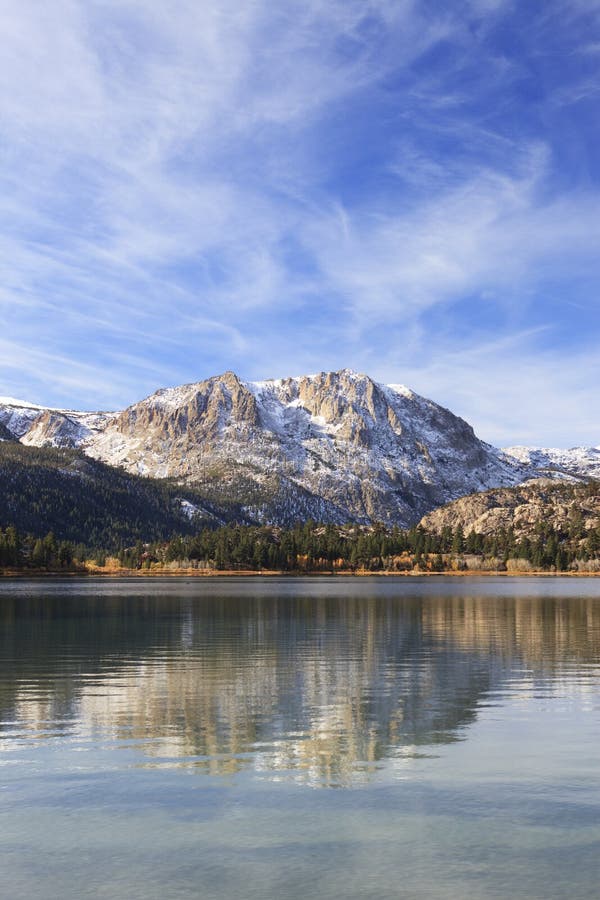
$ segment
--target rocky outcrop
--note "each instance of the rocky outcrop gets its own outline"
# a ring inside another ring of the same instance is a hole
[[[50,409],[11,398],[0,397],[0,427],[4,426],[11,435],[25,444],[42,447],[44,446],[71,447],[79,446],[95,432],[103,428],[111,417],[111,414],[99,412],[81,412],[72,410]]]
[[[525,537],[533,538],[540,524],[551,525],[554,530],[567,534],[572,528],[576,519],[585,531],[597,528],[600,524],[600,486],[593,484],[575,484],[542,479],[512,488],[496,489],[463,497],[428,514],[419,523],[427,529],[439,533],[445,528],[455,529],[460,524],[466,536],[471,530],[484,535],[496,534],[503,529],[513,529],[517,538]]]
[[[23,444],[33,446],[51,446],[63,448],[74,448],[80,445],[89,433],[88,429],[65,414],[49,410],[44,410],[34,419],[29,428],[21,438]]]
[[[206,381],[173,389],[160,390],[147,399],[128,408],[108,423],[105,433],[109,435],[116,433],[132,437],[143,434],[148,442],[166,440],[173,443],[185,439],[186,444],[210,447],[219,436],[225,425],[234,423],[240,427],[256,427],[259,423],[255,399],[253,395],[234,373],[228,372],[223,375]]]

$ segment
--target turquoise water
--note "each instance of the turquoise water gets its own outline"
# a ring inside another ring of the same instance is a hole
[[[8,898],[185,898],[257,900],[309,898],[591,898],[600,894],[600,581],[589,579],[271,579],[0,581],[0,896]]]

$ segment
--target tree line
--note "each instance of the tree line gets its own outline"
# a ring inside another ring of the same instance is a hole
[[[355,570],[382,571],[420,569],[426,572],[470,567],[478,559],[480,569],[486,561],[491,569],[510,569],[510,560],[521,560],[537,570],[567,571],[576,561],[585,562],[600,558],[600,528],[585,531],[581,517],[574,515],[567,529],[557,530],[549,522],[538,522],[531,537],[518,537],[512,528],[502,529],[489,536],[471,530],[467,535],[461,525],[446,527],[439,533],[417,526],[409,529],[387,528],[383,525],[365,526],[320,525],[310,521],[290,529],[270,527],[228,525],[217,529],[204,529],[192,536],[175,536],[165,543],[138,544],[119,553],[119,560],[125,567],[138,568],[177,563],[220,570],[261,569],[284,571]]]
[[[454,529],[446,528],[439,534],[418,527],[405,530],[397,528],[321,525],[308,522],[292,529],[230,525],[215,529],[204,529],[194,535],[173,535],[170,540],[147,543],[139,540],[133,545],[114,551],[57,540],[52,531],[42,538],[20,534],[13,525],[0,530],[0,567],[6,569],[56,570],[82,569],[90,562],[103,567],[109,557],[120,567],[134,570],[155,567],[205,568],[218,570],[333,571],[399,571],[418,570],[439,572],[466,568],[511,569],[511,561],[526,562],[531,569],[545,571],[566,571],[582,563],[600,560],[600,528],[587,533],[566,535],[541,522],[533,538],[517,538],[511,529],[501,530],[493,535],[484,535],[472,531],[466,535],[460,525]]]
[[[344,526],[308,521],[290,528],[233,524],[195,529],[189,525],[189,533],[173,530],[170,537],[163,536],[164,522],[142,535],[143,523],[132,541],[131,531],[105,529],[87,532],[88,542],[69,539],[71,531],[57,535],[53,528],[41,537],[12,523],[0,525],[0,569],[81,569],[91,562],[102,568],[110,557],[113,565],[129,569],[158,568],[205,568],[219,570],[328,571],[400,571],[416,570],[440,572],[462,568],[500,570],[526,568],[543,571],[567,571],[574,568],[600,571],[600,526],[593,524],[599,519],[584,509],[598,494],[598,483],[582,486],[560,485],[555,488],[562,502],[571,502],[571,508],[566,523],[558,527],[549,515],[530,528],[526,537],[511,528],[502,528],[489,535],[448,525],[437,532],[418,526],[407,529],[376,524],[369,526],[350,524]],[[80,527],[73,531],[76,538],[87,533]],[[154,513],[159,517],[163,511],[155,508]]]
[[[72,568],[74,564],[82,565],[87,555],[86,548],[82,545],[76,548],[70,541],[57,541],[52,531],[41,538],[29,534],[23,535],[13,526],[9,526],[4,530],[0,529],[0,568],[19,569],[23,568],[34,569],[67,569]]]

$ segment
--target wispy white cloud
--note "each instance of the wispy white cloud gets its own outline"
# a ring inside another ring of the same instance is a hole
[[[467,396],[467,359],[478,357],[463,302],[493,309],[499,341],[486,341],[488,359],[500,378],[505,358],[516,364],[525,347],[533,360],[550,351],[560,323],[552,323],[540,340],[526,310],[543,302],[543,291],[571,282],[592,285],[600,273],[597,256],[600,192],[594,181],[556,180],[556,148],[539,110],[561,109],[593,96],[594,77],[583,71],[521,110],[534,112],[537,123],[515,118],[531,61],[546,47],[558,6],[531,18],[529,58],[515,58],[493,29],[518,13],[510,0],[478,0],[458,10],[410,0],[285,0],[281,4],[183,1],[173,6],[145,0],[57,0],[45,5],[29,0],[5,0],[0,15],[4,37],[0,68],[0,259],[0,306],[8,330],[0,353],[3,393],[34,392],[36,401],[64,403],[68,390],[81,405],[123,405],[164,382],[186,381],[234,366],[248,377],[348,365],[374,368],[378,377],[435,386],[442,382],[449,406]],[[470,394],[465,407],[499,434],[513,426],[512,412],[499,393],[493,417]],[[565,432],[578,425],[565,400]],[[582,4],[566,30],[576,35]],[[577,365],[588,364],[587,350],[577,350]],[[569,302],[592,303],[571,289]],[[586,29],[587,47],[600,38]],[[456,328],[446,327],[456,309]]]
[[[479,436],[497,446],[520,444],[535,446],[586,446],[599,444],[593,411],[597,402],[597,386],[600,375],[600,361],[596,353],[590,349],[567,353],[541,350],[534,333],[514,334],[512,340],[482,343],[479,347],[463,347],[421,370],[417,367],[408,372],[414,383],[419,385],[424,393],[435,396],[474,425]]]
[[[585,273],[586,259],[598,275],[594,248],[598,246],[600,215],[600,193],[568,193],[552,198],[543,196],[548,167],[546,148],[536,145],[512,175],[481,168],[455,184],[439,186],[437,168],[432,173],[437,190],[430,197],[420,198],[412,208],[395,210],[389,200],[382,209],[334,210],[313,224],[307,235],[330,290],[336,293],[352,313],[359,332],[367,322],[411,320],[420,312],[474,293],[484,303],[486,296],[506,305],[523,301],[532,285],[539,285],[548,276],[568,278]],[[432,165],[427,159],[416,179],[429,177]],[[420,165],[413,157],[408,160],[412,171]]]

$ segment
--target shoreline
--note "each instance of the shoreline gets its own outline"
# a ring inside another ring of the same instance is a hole
[[[23,578],[40,580],[62,578],[87,578],[91,577],[112,578],[224,578],[301,578],[305,577],[312,578],[322,577],[329,578],[343,577],[348,578],[394,578],[474,578],[478,577],[525,578],[533,577],[556,578],[592,578],[600,576],[600,572],[580,572],[568,571],[554,572],[542,570],[526,571],[473,570],[436,572],[430,571],[395,571],[387,570],[375,572],[364,570],[319,571],[253,570],[165,569],[146,570],[118,569],[111,570],[88,568],[80,571],[68,570],[0,570],[0,581],[5,578]]]

